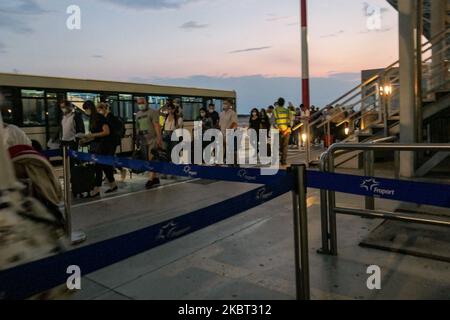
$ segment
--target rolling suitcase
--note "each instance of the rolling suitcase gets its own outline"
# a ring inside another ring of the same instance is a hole
[[[81,165],[76,165],[72,167],[71,172],[71,176],[72,194],[76,197],[83,197],[85,193],[87,193],[93,190],[95,186],[95,170],[94,165],[90,164],[79,164]]]

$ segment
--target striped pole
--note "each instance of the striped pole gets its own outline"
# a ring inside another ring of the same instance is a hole
[[[310,95],[309,72],[309,59],[308,38],[307,15],[307,0],[301,0],[301,35],[302,57],[302,97],[303,103],[307,109],[310,109]]]

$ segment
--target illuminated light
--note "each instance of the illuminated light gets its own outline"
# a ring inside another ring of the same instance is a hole
[[[306,143],[308,139],[308,135],[305,133],[303,133],[301,137],[302,137],[302,141],[305,143]]]
[[[392,94],[392,86],[388,85],[385,85],[380,87],[380,95],[383,96],[388,96]]]
[[[346,127],[345,130],[345,135],[349,135],[350,131],[350,128]]]
[[[12,111],[11,109],[10,109],[8,109],[8,113],[10,113],[11,115]]]

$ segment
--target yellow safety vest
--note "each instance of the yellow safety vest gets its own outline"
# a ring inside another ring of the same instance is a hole
[[[291,123],[290,111],[286,108],[282,107],[278,107],[274,110],[275,122],[278,128],[281,132],[282,133],[288,132],[290,127]]]

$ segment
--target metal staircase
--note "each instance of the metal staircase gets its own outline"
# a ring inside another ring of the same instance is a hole
[[[399,62],[397,61],[332,102],[326,107],[321,110],[321,116],[310,123],[310,130],[328,136],[339,134],[341,142],[370,142],[382,138],[393,136],[399,136],[400,131],[399,96]],[[441,124],[441,134],[435,132],[438,128],[434,125],[436,121],[441,121],[442,115],[450,111],[450,33],[448,29],[432,37],[422,46],[423,66],[422,97],[423,133],[422,140],[432,142],[450,142],[450,135],[445,135],[445,130],[450,130],[450,124]],[[447,157],[442,155],[430,155],[426,158],[421,159],[421,164],[434,164]],[[343,165],[356,158],[358,154],[347,154],[337,159],[337,164]],[[423,166],[418,171],[423,174],[430,169]]]

